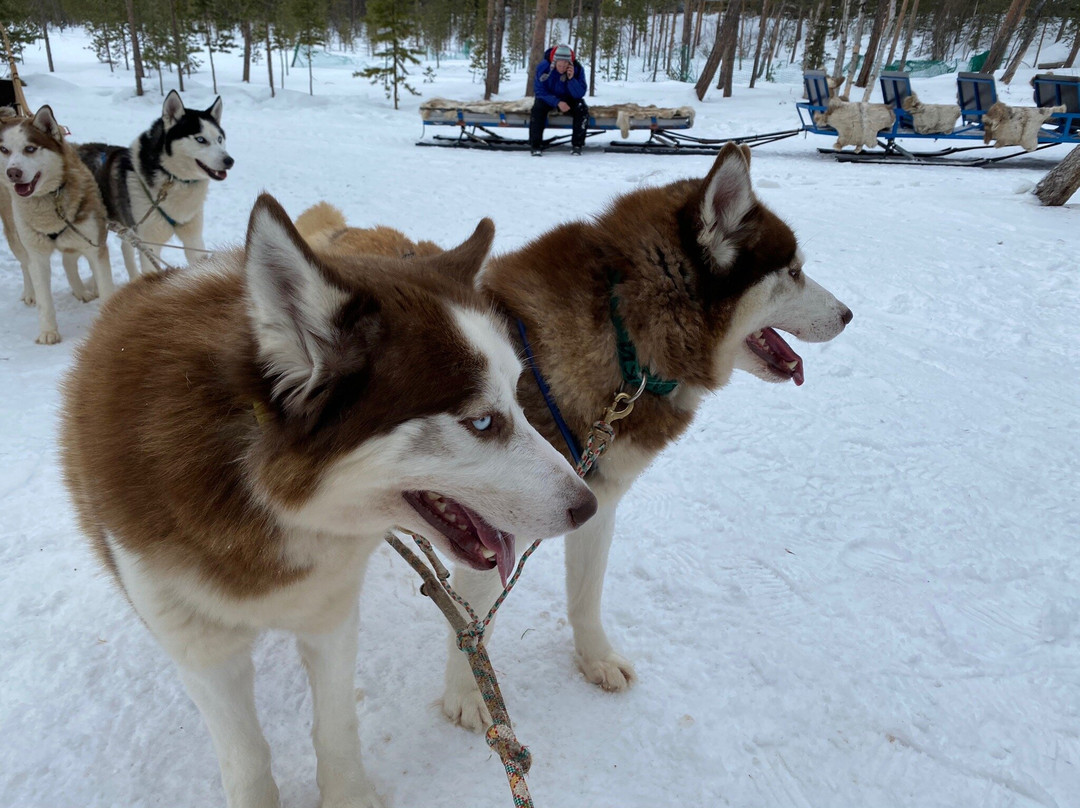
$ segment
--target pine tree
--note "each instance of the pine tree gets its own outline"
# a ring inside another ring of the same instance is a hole
[[[313,81],[312,56],[315,49],[326,45],[326,34],[328,23],[328,0],[288,0],[288,15],[291,27],[295,34],[295,41],[307,59],[309,78],[309,94],[313,96]]]
[[[369,39],[374,47],[382,46],[382,50],[376,51],[373,55],[383,60],[383,65],[369,67],[353,74],[369,79],[373,84],[381,83],[386,91],[386,97],[393,99],[395,109],[399,109],[399,92],[401,87],[414,95],[420,95],[407,81],[408,65],[420,65],[418,57],[424,51],[408,47],[408,40],[415,36],[417,26],[414,20],[408,16],[411,4],[403,0],[369,0],[367,19]]]

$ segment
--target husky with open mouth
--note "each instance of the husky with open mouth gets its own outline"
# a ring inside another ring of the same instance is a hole
[[[354,686],[359,620],[358,595],[368,557],[395,525],[427,536],[463,566],[505,577],[514,563],[515,542],[561,535],[582,526],[596,510],[596,498],[561,455],[529,425],[515,393],[522,367],[504,324],[473,285],[495,231],[488,219],[461,246],[429,258],[399,259],[312,250],[274,199],[263,194],[251,211],[245,249],[221,253],[191,269],[167,271],[123,286],[94,325],[66,381],[61,436],[65,477],[84,532],[132,605],[174,661],[211,734],[230,808],[269,808],[279,803],[267,745],[255,714],[251,645],[261,630],[294,631],[313,691],[317,778],[324,808],[372,808],[381,804],[361,762]]]
[[[134,230],[137,237],[145,242],[156,259],[161,255],[161,245],[176,235],[184,246],[188,265],[204,256],[203,211],[210,183],[223,181],[235,162],[226,149],[226,136],[221,124],[223,100],[219,97],[205,110],[186,108],[175,89],[165,99],[160,117],[127,148],[92,142],[79,147],[79,154],[95,175],[111,221]],[[126,240],[122,244],[125,265],[132,280],[138,275],[133,248]],[[155,271],[153,264],[140,252],[139,261],[143,273]]]
[[[804,384],[804,361],[781,335],[781,331],[806,342],[825,342],[839,335],[852,318],[851,310],[804,272],[804,256],[791,229],[755,197],[750,181],[750,149],[728,145],[722,150],[706,176],[623,194],[597,219],[563,224],[513,252],[494,256],[480,276],[481,290],[504,317],[531,369],[519,379],[517,392],[530,422],[567,458],[576,461],[594,423],[612,400],[613,391],[641,392],[631,416],[617,422],[616,439],[585,478],[600,501],[597,516],[566,539],[567,595],[578,665],[588,680],[612,691],[625,690],[635,679],[632,663],[612,647],[601,621],[601,595],[617,505],[641,471],[688,427],[703,396],[724,386],[737,368],[769,382]],[[302,236],[324,249],[346,252],[356,244],[390,255],[418,255],[425,246],[383,229],[349,229],[339,210],[320,204],[297,220]],[[451,649],[442,706],[448,718],[480,732],[490,724],[489,714],[462,655]],[[458,565],[453,586],[476,608],[487,608],[498,591],[499,578]],[[549,387],[550,407],[536,377]]]
[[[50,107],[45,105],[32,117],[0,114],[0,165],[3,169],[3,187],[0,191],[0,214],[9,246],[22,267],[24,278],[23,301],[37,306],[39,321],[38,344],[55,344],[61,341],[51,289],[51,256],[54,251],[61,251],[73,294],[85,303],[99,294],[104,300],[113,292],[113,283],[107,245],[107,216],[92,174],[80,160],[75,145],[68,142]],[[92,269],[94,288],[88,289],[82,283],[75,267],[79,255],[86,255]]]

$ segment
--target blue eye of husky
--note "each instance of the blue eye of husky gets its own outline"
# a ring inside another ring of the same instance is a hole
[[[486,415],[479,418],[473,419],[470,422],[471,426],[478,431],[485,431],[490,428],[492,422],[492,418],[490,415]]]
[[[208,142],[205,138],[201,136],[197,136],[195,139],[197,143],[204,145],[208,144]]]

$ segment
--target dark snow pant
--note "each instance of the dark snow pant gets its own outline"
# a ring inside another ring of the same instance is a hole
[[[542,148],[543,140],[543,131],[547,123],[547,119],[550,111],[558,109],[539,99],[535,99],[531,112],[529,130],[529,139],[531,148],[536,149]],[[571,106],[570,113],[573,117],[573,125],[571,143],[573,147],[583,147],[586,138],[589,109],[583,99],[563,99]]]

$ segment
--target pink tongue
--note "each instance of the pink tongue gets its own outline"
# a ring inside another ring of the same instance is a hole
[[[16,183],[15,186],[16,193],[21,196],[26,196],[32,192],[33,187],[33,183]]]
[[[505,533],[489,525],[484,519],[474,512],[467,510],[467,515],[475,528],[478,536],[485,547],[495,552],[496,556],[496,562],[502,582],[505,588],[513,569],[516,558],[515,549],[515,538],[513,534]]]
[[[798,386],[804,383],[803,365],[801,357],[793,351],[783,338],[773,328],[767,327],[762,329],[762,335],[772,352],[784,363],[797,362],[797,366],[791,370],[793,382]]]

